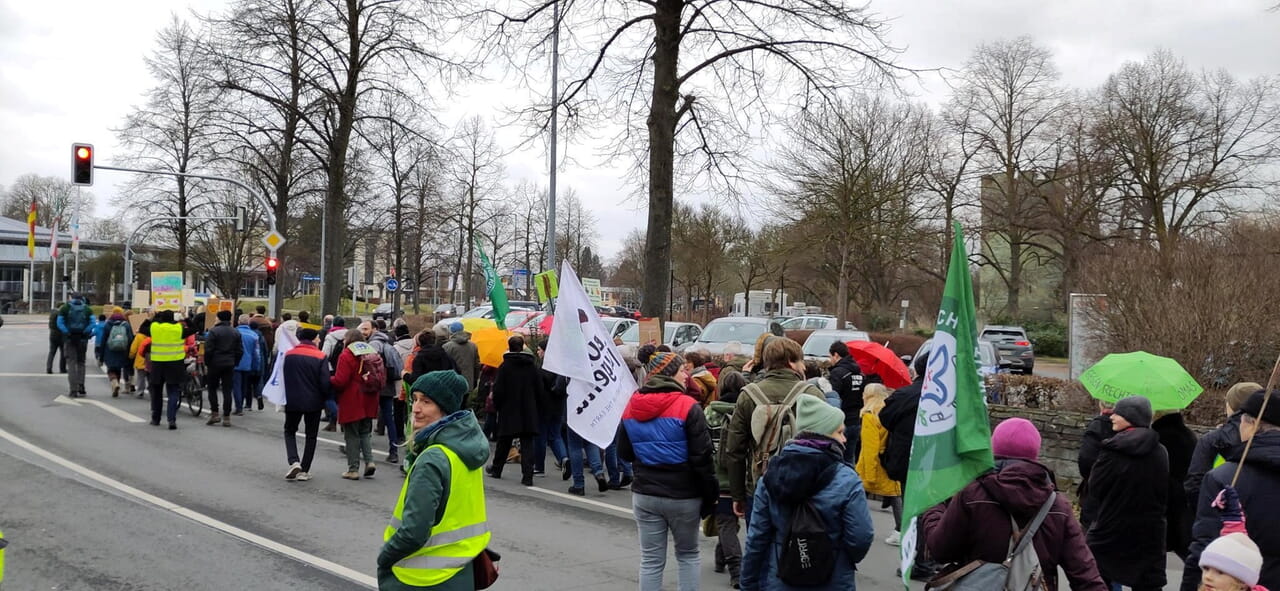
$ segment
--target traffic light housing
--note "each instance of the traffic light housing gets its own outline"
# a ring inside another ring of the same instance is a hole
[[[276,285],[277,273],[279,266],[278,258],[274,257],[268,257],[265,262],[266,276],[266,281],[267,285]]]
[[[73,145],[73,166],[72,183],[76,185],[92,186],[93,182],[93,163],[94,149],[91,144],[85,144],[77,143]]]

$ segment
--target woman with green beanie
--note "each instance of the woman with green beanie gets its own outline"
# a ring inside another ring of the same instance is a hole
[[[488,545],[490,534],[487,526],[482,468],[490,455],[489,446],[472,411],[462,408],[468,382],[455,371],[435,371],[420,376],[411,387],[413,437],[409,443],[408,472],[390,521],[384,532],[384,544],[377,560],[379,590],[419,590],[458,591],[475,589],[473,561]]]

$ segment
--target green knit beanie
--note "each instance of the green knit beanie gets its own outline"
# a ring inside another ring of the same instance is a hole
[[[829,435],[835,432],[844,423],[845,417],[843,411],[824,400],[811,395],[803,394],[798,397],[796,406],[797,432],[807,431],[823,435]]]
[[[412,392],[421,392],[439,406],[446,416],[460,410],[468,387],[466,380],[457,372],[450,370],[442,370],[428,373],[421,376],[415,381],[412,387]]]

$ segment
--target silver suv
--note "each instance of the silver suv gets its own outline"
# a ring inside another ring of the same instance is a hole
[[[988,325],[982,329],[979,338],[994,343],[1001,357],[1001,363],[1009,365],[1011,372],[1029,375],[1033,373],[1035,359],[1033,347],[1024,329],[1018,326]]]

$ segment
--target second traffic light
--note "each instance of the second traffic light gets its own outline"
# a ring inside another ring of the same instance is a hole
[[[279,265],[279,260],[275,257],[268,257],[265,262],[266,276],[266,281],[267,285],[276,285],[277,273]]]
[[[77,143],[73,145],[73,165],[72,184],[90,186],[93,184],[93,154],[94,150],[92,144],[83,144]]]

